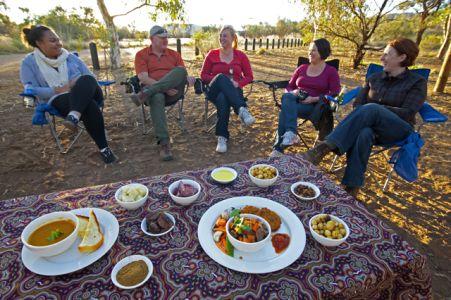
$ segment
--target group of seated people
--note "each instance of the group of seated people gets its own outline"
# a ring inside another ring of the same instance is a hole
[[[333,116],[326,96],[336,97],[340,91],[340,79],[336,69],[326,64],[326,60],[331,53],[331,48],[327,39],[322,38],[311,42],[308,52],[309,64],[303,64],[295,70],[283,95],[275,143],[270,156],[281,156],[286,148],[300,142],[297,133],[298,118],[310,120],[319,131],[319,143],[304,154],[304,158],[316,165],[331,151],[339,155],[346,154],[347,164],[342,183],[348,192],[355,195],[363,184],[365,172],[373,145],[389,145],[407,138],[414,131],[415,116],[424,102],[427,92],[427,80],[407,69],[414,63],[419,51],[417,45],[409,39],[399,38],[388,43],[381,58],[384,71],[369,76],[354,103],[354,110],[333,130]],[[22,62],[20,76],[23,84],[31,83],[41,101],[48,101],[64,118],[64,126],[76,131],[80,119],[84,123],[86,130],[95,142],[105,163],[111,163],[118,160],[107,144],[103,115],[100,107],[103,103],[103,94],[94,76],[80,59],[63,48],[59,36],[51,29],[42,25],[24,29],[25,40],[35,49]],[[165,111],[165,107],[178,101],[187,83],[193,85],[196,79],[188,74],[180,54],[168,48],[168,32],[162,26],[153,26],[150,31],[150,45],[137,53],[135,59],[135,70],[142,86],[141,91],[129,97],[137,105],[145,104],[150,106],[152,121],[161,159],[165,161],[173,159]],[[227,151],[227,143],[230,137],[228,128],[231,108],[239,117],[242,123],[249,126],[255,122],[243,95],[243,87],[253,81],[253,72],[248,58],[244,52],[237,50],[237,35],[233,27],[228,25],[221,29],[219,35],[219,48],[210,51],[205,58],[200,74],[201,80],[207,85],[205,95],[217,108],[216,134],[217,138],[216,152],[223,153]]]

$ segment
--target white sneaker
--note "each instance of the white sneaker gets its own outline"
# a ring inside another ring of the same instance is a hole
[[[291,131],[288,131],[283,135],[283,139],[281,145],[287,147],[285,146],[290,146],[296,144],[300,142],[300,137],[299,139],[298,135]]]
[[[218,137],[218,141],[216,149],[216,152],[220,153],[224,153],[227,152],[227,139],[225,137],[219,136]]]
[[[240,107],[239,112],[239,116],[242,122],[247,126],[248,126],[252,125],[255,121],[255,119],[245,107]]]
[[[280,157],[284,155],[283,153],[279,151],[274,149],[270,154],[269,157]]]

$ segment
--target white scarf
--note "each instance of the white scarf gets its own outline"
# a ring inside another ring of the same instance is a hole
[[[69,79],[67,64],[67,60],[69,53],[66,49],[62,48],[61,54],[55,59],[47,58],[38,48],[34,48],[34,57],[37,64],[44,78],[49,86],[53,88],[62,86],[68,83]]]

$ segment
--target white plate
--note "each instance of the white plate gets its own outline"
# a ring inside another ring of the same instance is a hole
[[[77,239],[71,247],[64,253],[50,257],[39,257],[30,252],[27,248],[23,247],[22,250],[22,261],[26,268],[37,274],[49,276],[62,275],[76,271],[88,266],[102,257],[114,244],[119,234],[119,224],[114,215],[107,211],[98,208],[81,208],[70,211],[73,213],[89,217],[89,211],[93,209],[100,224],[101,229],[104,236],[104,241],[101,247],[95,251],[90,253],[82,253],[78,251],[78,246],[82,240],[77,236]]]
[[[272,272],[280,270],[290,265],[298,259],[303,252],[306,242],[306,236],[304,228],[300,220],[291,210],[280,204],[266,198],[245,196],[226,199],[210,207],[203,215],[199,223],[198,230],[198,239],[203,249],[207,254],[211,258],[218,263],[233,270],[248,273],[260,274]],[[283,252],[279,254],[276,253],[270,241],[262,250],[254,253],[247,253],[239,251],[235,249],[234,253],[234,257],[229,256],[222,252],[214,243],[212,229],[217,218],[223,211],[232,207],[241,208],[247,205],[251,205],[261,208],[265,207],[275,212],[281,217],[282,221],[280,229],[273,233],[287,233],[290,237],[290,243],[287,249]]]

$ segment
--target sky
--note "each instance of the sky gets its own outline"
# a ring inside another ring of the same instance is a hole
[[[202,26],[215,24],[219,25],[230,24],[240,31],[242,25],[264,22],[274,25],[278,19],[286,18],[293,21],[298,21],[306,16],[299,2],[295,0],[195,0],[185,0],[186,22]],[[7,13],[12,20],[16,22],[21,22],[25,16],[19,9],[19,7],[25,7],[29,8],[32,14],[40,15],[45,14],[54,7],[58,5],[68,10],[82,6],[94,8],[97,19],[102,19],[98,9],[96,0],[61,0],[49,1],[23,0],[5,0],[9,9]],[[133,25],[139,30],[148,30],[150,26],[154,24],[150,19],[145,7],[124,17],[119,17],[115,19],[116,25],[121,26]],[[140,0],[105,0],[105,3],[108,8],[111,15],[123,13],[134,7]],[[162,23],[166,23],[170,21],[162,18],[156,22]]]

